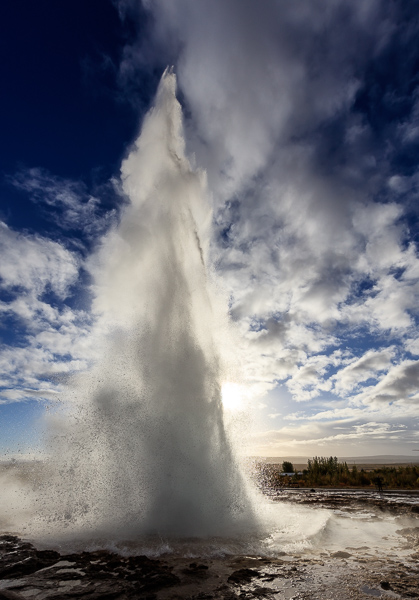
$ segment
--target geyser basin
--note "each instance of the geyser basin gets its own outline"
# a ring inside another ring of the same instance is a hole
[[[335,530],[336,523],[342,524],[343,516],[334,520],[330,510],[325,527],[315,532],[327,511],[290,506],[283,505],[282,517],[276,525],[282,528],[282,540],[286,543],[287,529],[293,539],[293,548],[281,551],[271,544],[271,553],[257,556],[246,551],[245,543],[224,538],[218,542],[217,552],[209,550],[210,539],[196,540],[178,539],[174,547],[160,542],[160,547],[133,544],[94,551],[93,547],[79,554],[68,554],[69,548],[59,548],[60,555],[55,551],[42,551],[12,536],[0,536],[0,548],[3,560],[0,569],[0,591],[8,598],[35,598],[39,600],[81,598],[98,599],[108,597],[124,599],[152,597],[158,600],[173,598],[217,598],[226,600],[239,597],[288,599],[297,598],[346,600],[350,598],[381,597],[416,597],[418,578],[414,550],[418,540],[418,528],[412,527],[401,529],[397,540],[383,513],[378,520],[386,549],[376,546],[376,539],[370,535],[374,528],[378,533],[377,523],[370,521],[361,523],[353,511],[345,535],[339,535],[339,527]],[[369,546],[349,547],[340,546],[336,551],[321,542],[322,531],[328,530],[337,545],[351,541],[359,544],[362,535],[368,537]],[[311,547],[297,549],[298,535],[307,525],[312,539]],[[350,528],[359,529],[362,524],[362,532],[349,533]]]

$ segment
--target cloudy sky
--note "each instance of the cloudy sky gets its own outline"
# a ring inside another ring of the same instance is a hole
[[[89,259],[105,233],[116,223],[125,200],[120,190],[120,164],[135,140],[166,65],[173,65],[178,81],[178,97],[183,107],[186,145],[191,162],[206,171],[213,210],[212,262],[235,324],[245,400],[255,411],[251,453],[276,456],[407,454],[416,459],[419,448],[419,301],[418,210],[419,184],[419,1],[302,0],[298,2],[242,0],[59,0],[16,0],[3,7],[0,22],[2,95],[0,117],[0,315],[0,447],[25,451],[37,442],[38,418],[63,387],[70,372],[87,369],[94,356],[90,333],[94,324]]]

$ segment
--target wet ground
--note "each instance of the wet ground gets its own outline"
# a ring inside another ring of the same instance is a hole
[[[142,555],[123,556],[104,550],[71,554],[48,549],[39,550],[29,542],[12,535],[0,535],[0,599],[67,600],[75,598],[91,600],[116,600],[223,599],[228,600],[262,598],[282,600],[335,600],[385,598],[419,598],[419,517],[415,507],[419,507],[419,495],[388,494],[383,497],[373,493],[349,492],[322,490],[317,492],[289,491],[271,495],[273,501],[289,503],[291,496],[294,503],[311,504],[348,516],[346,522],[351,523],[351,512],[368,515],[369,519],[379,520],[383,513],[389,514],[399,528],[391,538],[383,537],[379,546],[373,542],[351,547],[347,542],[339,548],[318,544],[299,551],[276,552],[269,556],[222,555],[198,558],[177,553],[163,554],[156,558]]]
[[[104,551],[61,556],[53,551],[38,551],[32,546],[12,536],[4,536],[0,539],[1,563],[0,598],[12,600],[33,599],[69,600],[75,598],[85,598],[90,600],[131,599],[163,600],[167,599],[231,599],[242,598],[339,600],[367,598],[419,598],[418,529],[402,532],[401,536],[412,549],[409,559],[400,561],[396,553],[386,557],[375,556],[366,548],[347,549],[330,554],[326,553],[315,556],[288,555],[275,558],[233,556],[191,561],[186,557],[163,556],[158,559],[151,559],[144,556],[123,557]]]
[[[369,509],[393,512],[399,514],[419,514],[419,490],[406,491],[400,490],[386,490],[379,492],[370,488],[338,488],[334,489],[328,488],[283,488],[279,490],[266,490],[264,494],[275,501],[283,501],[334,509],[341,509],[346,512],[355,512],[364,511]]]

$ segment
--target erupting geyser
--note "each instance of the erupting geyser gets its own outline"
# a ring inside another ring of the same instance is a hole
[[[124,190],[130,201],[123,213],[119,225],[106,236],[91,263],[96,289],[94,308],[98,315],[99,330],[106,332],[102,339],[103,356],[89,373],[75,379],[68,392],[70,400],[65,426],[56,425],[52,443],[54,474],[43,502],[46,507],[42,519],[73,532],[128,537],[151,533],[179,536],[223,535],[253,528],[254,516],[246,486],[237,466],[224,428],[221,395],[223,365],[219,355],[217,339],[227,321],[213,301],[206,263],[208,231],[212,216],[205,195],[205,177],[193,169],[185,156],[181,109],[175,95],[176,75],[166,70],[159,87],[155,105],[145,119],[141,134],[121,169]]]

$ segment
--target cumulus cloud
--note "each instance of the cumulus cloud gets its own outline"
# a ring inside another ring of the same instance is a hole
[[[376,379],[379,374],[387,371],[391,365],[391,361],[395,354],[395,348],[390,348],[382,350],[369,350],[362,357],[353,359],[346,366],[339,370],[337,374],[332,377],[334,381],[334,390],[339,395],[346,395],[352,392],[354,388],[372,378]]]
[[[106,210],[103,204],[103,197],[115,194],[117,185],[116,179],[104,184],[97,191],[100,195],[90,194],[85,184],[80,181],[65,179],[56,176],[41,168],[31,168],[26,170],[21,170],[8,180],[15,187],[27,193],[32,201],[45,208],[45,213],[47,217],[53,220],[55,224],[64,229],[82,230],[85,235],[96,236],[106,230],[116,219],[116,209]]]
[[[392,366],[377,385],[368,387],[357,397],[365,403],[383,403],[391,404],[394,402],[411,403],[417,405],[419,402],[419,361],[407,360],[403,360],[399,364]]]
[[[0,222],[0,250],[2,258],[0,265],[0,310],[3,326],[0,330],[1,337],[15,321],[20,335],[11,344],[3,343],[0,348],[0,397],[2,401],[15,401],[32,397],[48,397],[55,393],[57,382],[51,381],[56,375],[85,367],[88,356],[86,337],[91,321],[85,310],[72,310],[65,302],[71,295],[73,286],[77,283],[81,261],[79,257],[55,241],[33,234],[17,232]]]
[[[60,230],[59,241],[28,231],[17,231],[7,226],[5,222],[0,222],[0,310],[3,326],[0,330],[0,337],[3,343],[0,347],[0,402],[11,402],[33,398],[37,399],[54,398],[69,374],[87,368],[95,358],[97,350],[93,337],[94,318],[89,311],[90,292],[86,287],[86,255],[94,244],[118,219],[118,207],[124,202],[119,182],[112,180],[97,186],[92,194],[83,182],[61,178],[41,168],[22,169],[7,180],[39,207],[41,215],[59,228],[52,232],[55,238]]]
[[[213,260],[230,300],[231,314],[242,337],[241,352],[248,383],[258,397],[283,384],[295,401],[318,404],[307,416],[328,412],[334,399],[344,398],[351,417],[387,398],[413,402],[417,381],[403,348],[417,354],[417,308],[419,304],[419,260],[410,215],[414,213],[418,186],[417,167],[403,162],[407,151],[416,141],[418,92],[414,90],[414,52],[409,53],[418,30],[417,22],[398,4],[375,0],[366,4],[341,0],[332,3],[316,2],[285,3],[230,0],[221,3],[158,0],[142,3],[153,18],[153,31],[127,45],[121,67],[121,82],[127,84],[148,63],[155,68],[165,61],[175,65],[186,116],[187,150],[206,171],[214,206]],[[118,4],[126,16],[137,4],[126,0]],[[277,415],[277,407],[269,407],[265,415]]]
[[[71,286],[77,278],[79,265],[76,256],[68,251],[60,244],[51,240],[37,235],[23,234],[10,229],[5,223],[0,222],[0,246],[2,258],[0,265],[1,286],[5,289],[10,290],[17,288],[23,289],[38,299],[48,287],[62,299],[67,295]]]

